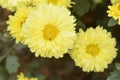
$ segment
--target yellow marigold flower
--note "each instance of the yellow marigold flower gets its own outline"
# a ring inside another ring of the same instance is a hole
[[[25,36],[26,37],[25,44],[27,44],[31,51],[34,52],[35,52],[35,56],[38,57],[39,55],[43,57],[50,57],[48,58],[54,57],[56,58],[63,57],[63,53],[64,54],[68,52],[68,49],[72,49],[73,45],[76,35],[74,26],[77,24],[74,24],[75,20],[73,16],[71,16],[71,14],[69,10],[63,7],[55,6],[51,4],[47,5],[48,4],[41,4],[35,11],[31,12],[31,13],[28,17],[24,25],[23,26],[23,33]]]
[[[34,77],[30,78],[25,77],[23,73],[22,72],[17,76],[17,80],[39,80],[36,78],[32,78]]]
[[[72,58],[75,62],[76,66],[82,67],[83,71],[88,72],[94,71],[95,72],[100,72],[104,71],[104,69],[108,67],[108,64],[110,64],[114,58],[115,58],[117,53],[117,49],[115,48],[116,44],[116,42],[115,38],[112,38],[112,35],[108,32],[102,28],[99,27],[99,25],[96,29],[90,28],[86,30],[88,31],[84,32],[84,31],[80,29],[80,33],[78,33],[77,38],[74,45],[73,49],[70,54]]]
[[[120,0],[111,0],[111,2],[113,5],[119,3],[120,3]]]
[[[117,3],[117,4],[110,6],[108,6],[109,10],[107,12],[109,17],[113,17],[116,21],[118,18],[118,24],[120,24],[120,3]]]
[[[25,41],[24,40],[24,38],[22,34],[21,33],[22,25],[25,21],[28,15],[29,10],[31,10],[31,9],[24,7],[20,8],[19,8],[14,15],[10,15],[9,18],[8,22],[7,20],[8,28],[9,29],[7,29],[10,33],[12,37],[16,39],[16,43],[21,42]]]

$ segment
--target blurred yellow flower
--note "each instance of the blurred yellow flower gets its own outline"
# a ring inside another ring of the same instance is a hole
[[[120,3],[120,0],[111,0],[111,2],[113,5],[119,3]]]
[[[7,20],[8,28],[9,29],[7,29],[10,33],[12,37],[16,39],[16,43],[20,42],[24,42],[24,38],[22,34],[21,33],[22,25],[25,21],[28,15],[29,10],[32,10],[30,8],[22,7],[18,9],[14,15],[10,15],[9,18],[8,22]]]
[[[109,67],[108,66],[116,56],[117,52],[117,49],[115,48],[116,44],[116,42],[115,38],[112,38],[112,35],[108,32],[102,28],[101,29],[98,25],[98,27],[94,29],[92,28],[87,29],[87,30],[85,33],[84,31],[80,29],[80,33],[78,33],[78,35],[74,45],[73,49],[70,54],[72,58],[75,62],[76,66],[82,67],[83,71],[88,72],[94,71],[95,72],[103,72],[105,68]]]
[[[25,3],[29,3],[31,1],[29,0],[0,0],[0,4],[2,7],[7,9],[11,11],[15,11],[17,6],[18,6],[18,4],[22,3],[20,4]]]
[[[30,78],[25,77],[23,73],[22,72],[18,75],[17,76],[17,80],[39,80],[36,78],[32,78],[34,77]]]
[[[47,3],[51,3],[55,5],[67,7],[71,7],[71,4],[75,4],[70,0],[43,0],[47,2]]]
[[[74,24],[75,20],[75,19],[71,14],[69,10],[63,7],[55,6],[51,4],[41,4],[35,11],[31,12],[31,13],[28,17],[24,25],[22,30],[24,35],[25,35],[26,41],[25,39],[25,44],[27,44],[31,51],[34,52],[35,52],[35,56],[38,57],[39,55],[43,57],[50,57],[48,58],[54,57],[56,58],[63,57],[63,53],[64,54],[68,52],[68,49],[72,49],[74,41],[76,36],[75,27],[76,24]]]
[[[113,17],[116,21],[118,18],[118,24],[120,24],[120,3],[117,3],[117,4],[110,6],[108,6],[109,10],[107,12],[109,17]]]
[[[70,5],[75,3],[70,0],[0,0],[0,6],[2,6],[2,7],[7,9],[11,11],[15,11],[17,7],[20,7],[24,5],[29,6],[35,6],[39,5],[43,3],[49,3],[47,4],[51,3],[58,6],[70,7],[72,6]]]

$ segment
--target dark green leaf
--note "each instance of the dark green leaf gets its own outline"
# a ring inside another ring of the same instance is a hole
[[[109,28],[110,27],[114,26],[118,24],[118,21],[113,19],[114,18],[109,19],[108,24]]]
[[[116,70],[118,71],[112,72],[110,76],[108,76],[107,80],[120,80],[120,71]]]
[[[75,6],[74,4],[73,9],[76,13],[77,11],[77,15],[78,13],[80,17],[81,16],[88,12],[89,10],[89,9],[93,8],[93,6],[96,6],[94,5],[92,6],[93,3],[92,1],[88,0],[73,0],[74,3],[75,1]],[[91,2],[92,2],[92,3],[91,4]]]
[[[79,28],[83,28],[81,29],[86,30],[86,26],[81,20],[77,19],[76,21],[77,25],[76,24],[77,28],[77,32],[79,29]]]
[[[117,63],[115,64],[116,70],[109,75],[111,76],[108,76],[107,80],[120,80],[120,63]]]

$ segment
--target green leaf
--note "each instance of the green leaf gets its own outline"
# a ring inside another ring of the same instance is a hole
[[[41,74],[42,75],[37,76],[38,80],[45,80],[45,76]]]
[[[118,24],[118,21],[113,19],[114,18],[110,18],[108,22],[108,26],[110,27],[114,26]]]
[[[76,21],[77,25],[76,24],[77,28],[76,28],[78,32],[80,27],[81,28],[83,28],[81,29],[86,30],[86,26],[81,20],[77,19]]]
[[[6,59],[6,66],[5,66],[7,71],[9,72],[7,73],[13,73],[17,72],[19,65],[20,67],[18,60],[19,59],[15,56],[9,55]]]
[[[20,43],[18,44],[14,44],[15,51],[16,50],[20,52],[23,48],[27,47],[25,46]]]
[[[74,0],[72,1],[76,3],[73,5],[73,9],[76,13],[77,11],[77,15],[78,13],[80,17],[81,16],[88,12],[90,8],[91,9],[93,7],[93,5],[92,7],[93,1],[92,4],[90,0]]]
[[[120,70],[120,63],[116,63],[115,65],[117,70]]]
[[[120,80],[120,71],[116,70],[118,71],[112,72],[110,76],[108,76],[107,80]]]
[[[7,80],[4,75],[0,75],[0,80]]]
[[[107,79],[108,80],[120,80],[120,63],[117,63],[115,64],[116,70],[109,75]]]

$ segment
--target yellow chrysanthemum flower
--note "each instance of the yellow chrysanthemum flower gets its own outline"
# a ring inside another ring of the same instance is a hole
[[[8,22],[7,20],[8,28],[7,30],[10,31],[11,36],[16,39],[16,43],[20,42],[24,42],[24,38],[22,34],[21,33],[22,25],[25,21],[28,15],[29,10],[33,10],[30,8],[22,7],[18,9],[14,15],[10,15],[9,18]]]
[[[39,80],[36,78],[31,78],[28,80]]]
[[[17,80],[39,80],[36,78],[32,78],[34,77],[30,78],[25,77],[23,73],[22,72],[17,76]]]
[[[110,6],[108,6],[109,10],[107,12],[109,17],[113,17],[116,21],[118,18],[118,24],[120,24],[120,3],[117,3],[117,4]]]
[[[119,3],[120,3],[120,0],[111,0],[111,2],[113,5]]]
[[[109,17],[113,17],[115,20],[119,18],[120,16],[120,3],[118,3],[118,4],[110,6],[108,6],[109,10],[107,12]]]
[[[72,6],[70,5],[75,3],[70,0],[43,0],[45,1],[49,4],[50,3],[54,4],[54,5],[67,7],[71,7]]]
[[[0,4],[2,7],[7,9],[11,11],[15,11],[17,7],[25,5],[28,6],[36,6],[43,3],[49,3],[47,4],[51,3],[58,6],[70,7],[72,6],[70,5],[75,3],[70,0],[0,0]]]
[[[86,30],[88,31],[84,32],[84,31],[80,29],[80,33],[78,33],[78,35],[74,45],[73,49],[70,54],[72,58],[75,62],[76,66],[82,67],[83,71],[88,72],[94,71],[95,72],[100,72],[104,71],[104,69],[108,67],[107,65],[111,63],[114,58],[115,58],[117,53],[117,49],[115,48],[116,44],[116,42],[115,38],[110,38],[113,36],[109,33],[111,32],[108,32],[102,28],[99,27],[99,25],[96,29],[90,28]]]
[[[50,57],[48,58],[54,57],[56,58],[63,57],[63,53],[64,54],[68,52],[68,49],[72,49],[73,45],[76,35],[74,25],[75,27],[74,21],[75,23],[75,20],[73,16],[71,16],[71,14],[69,10],[63,7],[55,6],[51,4],[47,5],[48,4],[41,4],[35,11],[31,12],[31,13],[28,17],[25,24],[23,26],[23,34],[25,35],[26,39],[25,44],[27,44],[31,51],[34,52],[35,52],[35,56],[38,57],[39,55],[43,57]]]
[[[26,3],[30,3],[31,0],[0,0],[0,4],[2,7],[7,9],[11,11],[15,11],[17,6],[18,6],[18,4],[22,3],[20,4]]]

